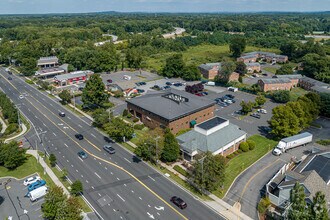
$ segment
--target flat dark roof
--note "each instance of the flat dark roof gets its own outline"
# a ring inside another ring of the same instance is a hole
[[[326,183],[328,183],[330,180],[330,153],[328,153],[324,154],[316,155],[310,162],[302,171],[302,172],[307,171],[315,170]]]
[[[223,123],[227,121],[228,120],[219,117],[215,117],[202,123],[197,125],[197,127],[199,127],[205,130],[208,130]]]

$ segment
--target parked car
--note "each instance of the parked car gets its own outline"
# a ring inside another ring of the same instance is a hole
[[[260,119],[261,117],[261,115],[256,113],[252,113],[250,116]]]
[[[160,89],[161,88],[157,85],[155,85],[151,88],[158,90],[156,89]]]
[[[172,84],[171,82],[166,82],[165,84],[169,86],[173,85]]]
[[[231,99],[234,99],[235,97],[235,96],[230,94],[226,94],[225,96]]]
[[[207,95],[208,95],[208,92],[201,92],[202,94]]]
[[[23,95],[19,95],[19,99],[23,99],[25,97]]]
[[[28,186],[28,190],[29,192],[38,188],[42,186],[46,185],[46,181],[44,180],[39,180],[33,183]]]
[[[146,91],[142,89],[137,89],[138,93],[142,93]]]
[[[257,111],[258,113],[267,114],[267,110],[263,109],[258,109]]]
[[[228,87],[228,91],[237,92],[238,90],[238,88],[234,87]]]
[[[140,82],[140,85],[146,85],[146,82]]]
[[[88,155],[86,152],[82,151],[79,151],[81,152],[78,152],[78,156],[83,159],[85,159],[89,156]]]
[[[227,107],[229,105],[227,103],[223,102],[221,102],[221,101],[217,103],[218,105],[223,107]]]
[[[29,200],[33,202],[36,201],[46,195],[48,191],[48,188],[45,186],[41,186],[43,187],[39,187],[39,188],[32,191],[27,194],[27,196],[31,199]]]
[[[170,201],[172,202],[179,207],[179,208],[184,209],[188,206],[187,205],[180,197],[173,196]]]
[[[65,113],[63,112],[59,112],[59,116],[64,117],[65,117]]]
[[[104,150],[111,154],[114,154],[115,153],[115,149],[110,145],[104,145],[103,148]]]
[[[112,83],[113,81],[110,79],[107,80],[108,83]]]
[[[9,77],[6,79],[11,80],[12,80],[12,77]]]
[[[27,186],[41,179],[39,176],[33,176],[35,177],[30,177],[24,180],[23,185],[26,186]]]
[[[224,102],[228,104],[232,104],[233,103],[231,99],[224,99]]]
[[[202,93],[197,93],[194,95],[199,96],[204,96],[204,94]]]
[[[168,89],[172,87],[168,85],[167,85],[163,87],[165,88],[163,89]]]
[[[84,138],[82,134],[75,134],[75,137],[79,140],[83,140]]]
[[[174,83],[173,85],[177,87],[183,86],[183,84],[181,83]]]

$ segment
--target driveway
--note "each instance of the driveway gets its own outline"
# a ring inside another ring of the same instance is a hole
[[[23,185],[23,180],[17,180],[13,178],[1,178],[0,181],[1,185],[0,186],[0,219],[6,219],[6,218],[10,219],[10,216],[14,220],[18,219],[23,220],[42,219],[41,206],[44,200],[44,198],[32,203],[29,199],[23,196],[28,192],[27,187]],[[5,183],[8,181],[7,185]]]

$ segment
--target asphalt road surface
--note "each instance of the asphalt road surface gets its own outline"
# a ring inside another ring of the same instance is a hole
[[[67,169],[71,180],[81,180],[84,186],[84,196],[94,208],[101,219],[224,219],[199,200],[175,184],[166,177],[147,165],[125,149],[113,143],[116,153],[112,155],[107,154],[102,148],[107,143],[101,133],[43,93],[32,86],[24,82],[24,78],[12,75],[12,80],[8,80],[9,74],[1,67],[0,87],[17,106],[20,110],[33,124],[41,134],[42,144],[40,143],[32,128],[26,136],[33,147],[38,143],[38,149],[46,152],[55,154],[59,167]],[[170,197],[174,195],[178,196],[186,201],[188,205],[187,209],[181,210],[170,202]],[[88,158],[83,160],[76,155],[81,149],[88,153]],[[84,134],[84,140],[78,140],[73,136],[78,133]],[[57,114],[61,111],[66,112],[66,116],[62,118]],[[24,98],[20,99],[19,94],[24,94]]]

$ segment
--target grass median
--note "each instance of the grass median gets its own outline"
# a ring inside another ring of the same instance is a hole
[[[236,177],[241,173],[247,168],[259,159],[270,151],[277,143],[276,141],[271,140],[259,135],[254,135],[247,139],[252,140],[256,143],[256,147],[252,150],[238,155],[229,161],[226,166],[226,172],[224,185],[223,189],[219,189],[213,192],[214,194],[220,198],[224,197],[225,194]]]

